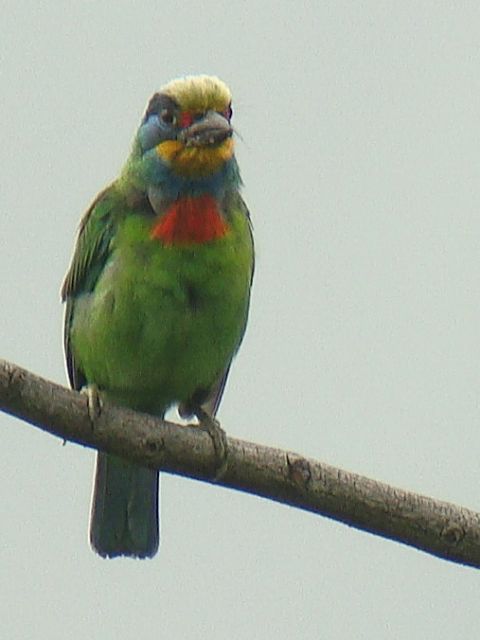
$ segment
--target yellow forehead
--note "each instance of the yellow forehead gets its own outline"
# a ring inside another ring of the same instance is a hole
[[[180,107],[182,111],[190,111],[201,112],[209,110],[223,111],[227,108],[231,101],[231,93],[227,85],[218,78],[214,76],[201,75],[199,76],[189,76],[171,81],[161,89],[161,93],[167,95],[176,101]]]

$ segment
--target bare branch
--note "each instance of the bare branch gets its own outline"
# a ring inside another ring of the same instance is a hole
[[[105,404],[93,423],[88,414],[86,396],[40,378],[13,364],[0,360],[0,409],[56,436],[89,447],[111,452],[150,467],[243,491],[326,516],[349,525],[411,546],[448,560],[480,568],[480,514],[458,506],[402,490],[325,464],[296,454],[228,437],[227,465],[220,479],[214,479],[216,463],[214,449],[209,435],[193,426],[182,427],[147,415]]]

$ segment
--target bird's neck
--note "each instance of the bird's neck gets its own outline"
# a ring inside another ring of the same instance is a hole
[[[162,160],[154,149],[142,154],[136,143],[120,177],[120,181],[127,186],[150,194],[155,192],[155,199],[167,199],[172,201],[185,196],[197,196],[209,194],[221,201],[226,193],[238,190],[242,185],[237,162],[234,155],[216,171],[210,174],[196,177],[192,175],[182,175],[178,173],[167,163]]]
[[[222,238],[228,231],[228,222],[224,215],[224,203],[231,194],[239,191],[241,180],[236,160],[233,156],[221,169],[213,174],[199,178],[181,176],[173,172],[172,168],[160,161],[157,154],[153,155],[149,153],[140,156],[134,148],[119,181],[127,191],[132,190],[145,194],[156,216],[152,226],[151,237],[167,245],[187,245],[201,244]]]
[[[152,227],[151,234],[152,239],[158,240],[167,246],[179,245],[184,246],[207,243],[222,237],[228,232],[228,225],[221,211],[221,205],[215,197],[209,194],[203,194],[196,196],[185,195],[180,197],[171,203],[163,214],[157,217]]]

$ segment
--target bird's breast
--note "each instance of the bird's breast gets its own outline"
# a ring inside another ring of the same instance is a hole
[[[228,226],[223,216],[220,212],[216,199],[212,195],[205,194],[195,197],[185,196],[173,202],[164,214],[157,219],[152,227],[151,238],[161,242],[166,246],[186,246],[207,243],[222,237],[228,232]]]

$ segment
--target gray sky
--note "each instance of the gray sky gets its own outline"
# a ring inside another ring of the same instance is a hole
[[[230,435],[296,451],[386,482],[480,510],[480,236],[479,209],[480,5],[476,2],[236,2],[128,2],[16,3],[6,0],[0,24],[1,301],[0,355],[58,382],[64,382],[59,287],[70,257],[78,218],[99,189],[115,177],[128,152],[132,137],[150,94],[175,76],[200,72],[220,75],[232,88],[239,160],[255,228],[257,270],[248,332],[230,378],[219,417]],[[249,496],[170,476],[162,475],[162,547],[154,561],[101,560],[87,546],[87,529],[94,453],[60,441],[1,414],[0,555],[0,617],[3,638],[130,640],[140,636],[202,639],[217,633],[228,638],[439,639],[477,637],[480,574],[309,514]]]

